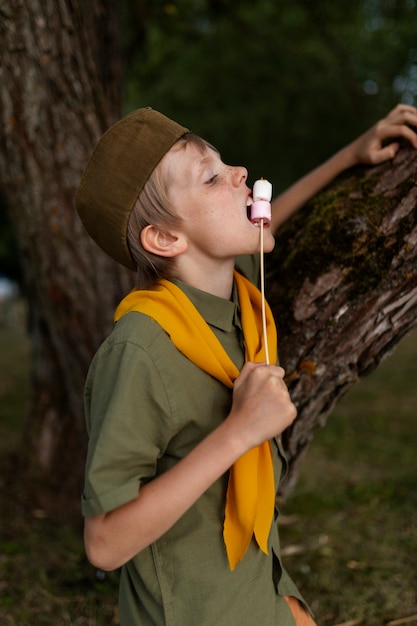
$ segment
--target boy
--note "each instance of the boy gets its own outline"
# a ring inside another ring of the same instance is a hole
[[[138,274],[138,288],[124,299],[116,311],[114,331],[100,348],[89,370],[85,395],[89,443],[83,504],[86,552],[92,563],[105,571],[121,567],[120,616],[122,626],[146,625],[287,626],[314,624],[302,598],[281,563],[274,494],[286,463],[279,435],[297,416],[283,379],[285,373],[278,365],[266,365],[260,319],[260,294],[254,286],[258,276],[259,229],[246,217],[252,194],[246,185],[247,169],[225,165],[216,150],[183,127],[150,108],[135,111],[108,130],[95,149],[77,192],[77,209],[88,231],[105,251]],[[273,232],[299,205],[344,169],[360,162],[378,162],[395,155],[397,142],[384,147],[382,141],[403,136],[417,148],[417,137],[406,124],[417,124],[416,109],[400,105],[380,123],[274,201],[271,228],[265,228],[264,245],[266,253],[274,247]],[[268,310],[268,331],[275,364],[275,337],[272,316]]]

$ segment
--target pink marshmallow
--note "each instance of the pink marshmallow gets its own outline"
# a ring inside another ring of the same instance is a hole
[[[263,219],[269,223],[271,219],[271,205],[269,201],[263,200],[258,200],[253,202],[251,206],[251,222],[255,223],[260,221],[260,219]]]

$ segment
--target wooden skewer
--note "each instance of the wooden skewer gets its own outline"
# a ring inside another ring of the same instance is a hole
[[[265,298],[265,279],[264,256],[264,220],[265,219],[261,218],[260,223],[260,276],[261,286],[262,320],[263,336],[265,349],[266,363],[268,364],[270,363],[269,354],[269,350],[266,323]]]

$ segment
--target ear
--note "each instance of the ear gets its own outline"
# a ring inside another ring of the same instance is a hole
[[[140,236],[142,245],[145,250],[159,256],[168,257],[175,257],[184,253],[187,248],[187,243],[185,239],[181,234],[164,230],[154,225],[147,225],[141,232]]]

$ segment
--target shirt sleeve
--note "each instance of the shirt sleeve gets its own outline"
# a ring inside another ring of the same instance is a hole
[[[85,398],[89,443],[86,466],[85,483],[82,501],[82,513],[87,516],[93,516],[107,512],[137,497],[141,484],[150,480],[156,475],[158,458],[162,456],[170,440],[175,422],[172,417],[168,397],[157,368],[148,351],[132,342],[112,342],[99,351],[94,360],[87,381]]]

